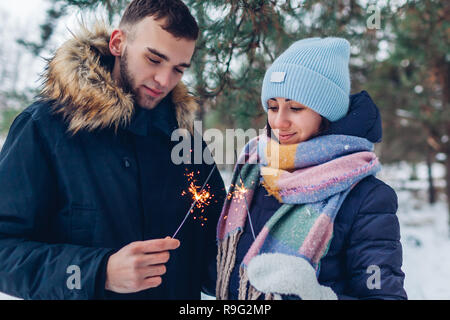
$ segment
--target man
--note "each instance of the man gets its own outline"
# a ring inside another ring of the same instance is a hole
[[[187,193],[189,185],[187,174],[194,173],[197,185],[202,186],[214,166],[203,164],[189,164],[175,165],[171,160],[171,151],[176,142],[171,141],[172,130],[179,128],[193,133],[193,119],[197,105],[181,81],[182,74],[190,65],[198,33],[197,23],[181,0],[134,0],[128,6],[117,29],[110,34],[98,25],[93,33],[86,30],[64,44],[49,62],[40,99],[20,114],[14,121],[0,155],[0,291],[26,299],[199,299],[201,290],[212,295],[215,285],[214,270],[216,252],[215,229],[225,194],[224,184],[217,169],[207,184],[214,197],[205,211],[207,220],[204,226],[192,219],[188,220],[176,237],[182,241],[170,238],[191,206],[192,200]]]

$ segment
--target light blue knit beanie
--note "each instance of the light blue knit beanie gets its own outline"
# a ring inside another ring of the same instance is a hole
[[[312,109],[332,122],[338,120],[346,115],[349,107],[350,83],[349,67],[350,45],[346,39],[330,37],[326,38],[309,38],[298,41],[293,44],[275,60],[271,67],[266,71],[262,88],[262,104],[267,113],[268,107],[267,103],[268,99],[279,97],[296,101]]]

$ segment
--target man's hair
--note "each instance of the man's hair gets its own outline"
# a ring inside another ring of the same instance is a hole
[[[197,40],[199,31],[197,23],[195,19],[190,12],[187,6],[180,0],[133,0],[127,7],[121,19],[119,27],[128,29],[131,28],[145,18],[150,16],[154,18],[155,20],[166,19],[165,23],[162,28],[177,38],[183,38],[191,40]]]

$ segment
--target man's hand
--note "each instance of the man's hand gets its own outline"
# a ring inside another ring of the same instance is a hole
[[[107,265],[105,289],[119,293],[131,293],[140,291],[159,286],[162,282],[161,276],[166,273],[165,263],[167,263],[170,257],[169,250],[173,250],[179,247],[180,243],[178,240],[167,237],[164,239],[159,239],[144,241],[134,242],[124,247],[116,253],[110,256]]]

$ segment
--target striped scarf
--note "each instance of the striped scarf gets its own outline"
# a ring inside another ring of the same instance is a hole
[[[319,286],[317,278],[319,273],[320,259],[326,255],[332,238],[334,219],[349,191],[362,179],[379,171],[380,165],[376,156],[373,152],[373,144],[363,138],[341,135],[330,135],[317,137],[302,143],[291,145],[282,145],[262,135],[248,142],[239,158],[233,175],[227,199],[224,205],[217,229],[218,252],[217,265],[218,277],[216,291],[216,299],[228,299],[228,293],[230,276],[235,264],[236,248],[247,218],[247,207],[250,208],[254,192],[259,183],[263,184],[267,191],[283,204],[267,222],[246,254],[240,267],[239,299],[256,299],[263,293],[267,299],[281,298],[281,294],[298,296],[303,299],[333,299],[337,297],[330,288]]]

